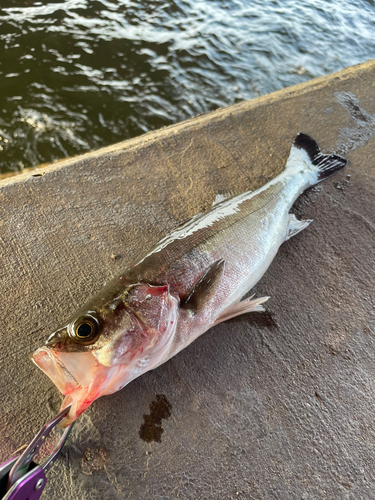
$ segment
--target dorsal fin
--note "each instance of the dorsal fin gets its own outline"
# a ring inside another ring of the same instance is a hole
[[[215,199],[212,204],[211,207],[213,207],[227,200],[236,196],[236,195],[237,194],[232,191],[227,191],[223,192],[218,192],[215,197]]]

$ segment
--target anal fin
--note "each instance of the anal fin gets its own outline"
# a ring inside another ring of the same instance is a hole
[[[294,214],[289,214],[289,224],[286,239],[287,240],[294,236],[307,227],[313,220],[313,219],[302,220],[298,220]]]
[[[246,313],[251,312],[261,312],[265,311],[265,310],[262,304],[266,302],[269,298],[268,296],[253,299],[254,295],[244,300],[236,303],[230,306],[221,313],[214,323],[216,325],[222,322]]]

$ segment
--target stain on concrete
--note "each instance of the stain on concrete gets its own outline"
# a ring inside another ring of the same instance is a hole
[[[262,314],[256,315],[254,315],[251,319],[253,325],[262,328],[267,328],[270,330],[275,330],[279,327],[273,316],[269,311],[267,311]]]
[[[363,122],[367,123],[371,123],[373,121],[373,117],[364,110],[359,106],[359,101],[355,95],[349,92],[336,92],[336,97],[341,105],[347,110],[350,115],[354,120]]]
[[[340,154],[346,153],[351,149],[355,149],[359,146],[365,145],[375,134],[375,115],[370,114],[360,106],[360,101],[354,93],[345,91],[340,92],[335,92],[335,97],[339,104],[344,107],[344,108],[355,122],[355,126],[346,126],[340,129],[339,133],[338,150]]]
[[[81,460],[81,470],[83,474],[88,475],[93,475],[93,473],[105,470],[109,457],[108,452],[102,448],[96,448],[88,447]]]
[[[141,426],[139,433],[140,438],[144,441],[150,443],[154,441],[160,443],[161,441],[161,436],[164,431],[162,427],[162,420],[167,419],[171,416],[171,412],[172,406],[167,399],[165,395],[158,394],[153,402],[149,405],[150,411],[150,415],[143,414],[144,422]]]
[[[332,327],[331,330],[326,333],[325,342],[325,343],[329,350],[332,354],[336,354],[340,352],[342,348],[342,344],[346,341],[347,335],[342,331],[337,331],[337,329]]]

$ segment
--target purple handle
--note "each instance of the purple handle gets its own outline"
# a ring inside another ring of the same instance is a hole
[[[3,498],[3,500],[39,500],[40,497],[46,484],[46,476],[43,470],[38,466],[31,471],[25,475],[20,478],[12,487]]]

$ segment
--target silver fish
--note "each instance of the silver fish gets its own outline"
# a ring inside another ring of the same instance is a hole
[[[269,267],[281,244],[308,226],[311,220],[298,221],[289,211],[294,202],[302,192],[345,166],[346,160],[336,155],[323,155],[313,138],[301,133],[295,139],[284,171],[261,188],[253,192],[246,192],[216,205],[208,212],[197,215],[160,241],[153,250],[104,288],[62,327],[50,336],[45,345],[33,353],[33,360],[50,378],[65,397],[62,406],[73,405],[63,425],[71,423],[98,397],[118,391],[133,379],[165,362],[214,325],[244,313],[263,310],[263,304],[269,297],[241,299],[258,281]]]

